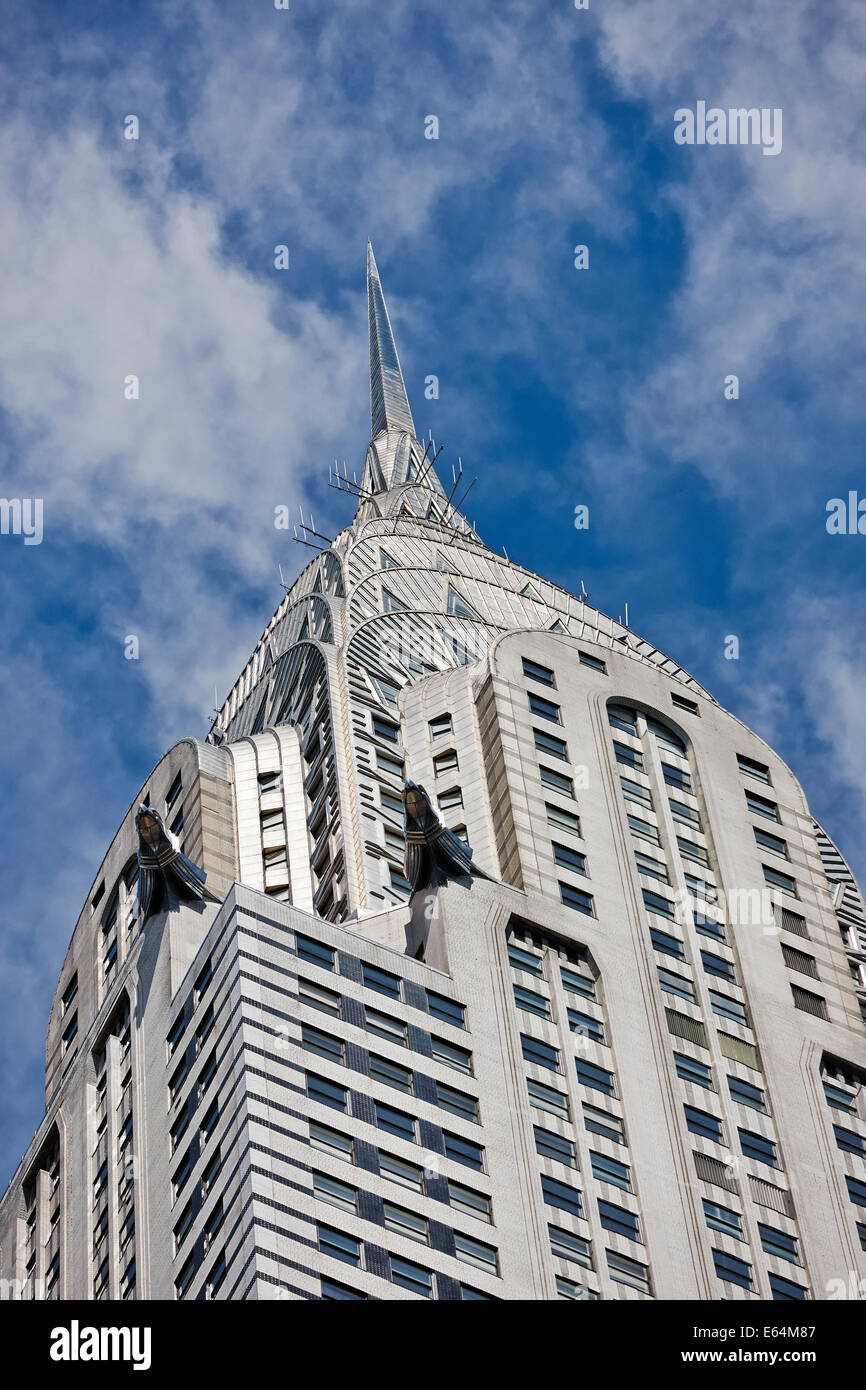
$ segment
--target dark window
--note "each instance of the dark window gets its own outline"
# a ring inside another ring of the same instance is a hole
[[[383,1058],[370,1054],[370,1075],[372,1079],[411,1095],[413,1091],[413,1074],[408,1068]]]
[[[333,949],[312,938],[296,934],[296,948],[299,958],[333,972],[335,953]]]
[[[684,947],[682,942],[677,938],[653,926],[650,931],[651,942],[656,951],[672,956],[678,959],[684,959]]]
[[[546,1043],[526,1035],[521,1034],[521,1040],[523,1056],[527,1062],[553,1070],[559,1071],[559,1050]]]
[[[513,942],[508,942],[508,956],[510,964],[516,969],[540,977],[542,973],[542,964],[540,956],[521,947]]]
[[[765,865],[762,865],[764,879],[770,886],[779,888],[783,891],[796,898],[799,896],[795,879],[791,876]]]
[[[602,1226],[607,1229],[635,1241],[640,1240],[638,1220],[637,1216],[613,1203],[598,1199],[597,1205]]]
[[[560,881],[559,884],[562,903],[587,915],[594,916],[594,901],[592,896],[570,884]]]
[[[432,1297],[433,1279],[432,1272],[421,1266],[404,1258],[390,1255],[391,1282],[424,1297]]]
[[[806,1300],[808,1296],[808,1291],[805,1287],[778,1274],[770,1272],[769,1279],[773,1301],[783,1301]]]
[[[706,973],[715,976],[735,981],[735,974],[733,964],[711,952],[701,949],[701,959]]]
[[[548,823],[555,828],[568,831],[578,836],[581,834],[581,829],[579,817],[571,812],[554,804],[545,802]]]
[[[530,691],[528,697],[529,707],[532,714],[549,720],[558,724],[562,722],[560,707],[556,704]]]
[[[479,1123],[478,1101],[473,1097],[440,1082],[436,1082],[437,1103],[442,1108],[456,1115],[475,1123]]]
[[[866,1207],[866,1183],[858,1179],[848,1176],[846,1182],[850,1199],[854,1204]]]
[[[750,1264],[722,1251],[714,1249],[712,1250],[716,1272],[720,1280],[737,1284],[748,1289],[752,1289],[752,1269]]]
[[[396,744],[399,740],[399,727],[390,721],[374,713],[371,715],[372,732],[378,737]]]
[[[620,780],[624,798],[653,810],[653,801],[651,792],[640,784],[622,775]]]
[[[478,1171],[484,1171],[484,1151],[482,1147],[470,1140],[446,1132],[443,1136],[446,1157]]]
[[[362,977],[364,985],[371,989],[395,999],[400,999],[400,978],[375,966],[365,963],[362,967]]]
[[[321,1293],[323,1300],[340,1301],[360,1301],[369,1299],[367,1294],[339,1283],[322,1275],[321,1280]]]
[[[527,1078],[527,1089],[530,1100],[530,1105],[535,1108],[564,1118],[568,1118],[568,1101],[566,1096],[554,1088],[537,1081]]]
[[[690,776],[687,772],[672,765],[662,762],[662,768],[665,784],[686,792],[692,793],[692,785]]]
[[[582,875],[586,875],[586,856],[569,847],[552,841],[555,862],[558,867],[566,869]]]
[[[408,1046],[408,1031],[406,1023],[382,1013],[367,1006],[364,1011],[366,1027],[368,1031],[397,1045]]]
[[[573,780],[569,777],[545,766],[540,764],[539,769],[541,783],[549,789],[560,793],[573,799],[574,793]]]
[[[737,755],[737,759],[740,772],[744,775],[768,784],[770,783],[770,776],[768,767],[743,755]]]
[[[634,770],[643,770],[643,756],[641,752],[619,742],[614,740],[613,744],[616,760],[617,762]]]
[[[555,678],[553,670],[524,657],[522,660],[523,674],[528,678],[551,687],[555,687]]]
[[[779,822],[779,813],[777,804],[747,787],[745,793],[748,809],[753,813],[774,821]]]
[[[744,1155],[771,1166],[779,1167],[775,1143],[758,1134],[739,1128],[740,1145]]]
[[[569,1230],[550,1224],[548,1228],[552,1253],[559,1258],[576,1263],[588,1269],[592,1268],[591,1248],[589,1241]]]
[[[575,1063],[578,1081],[587,1088],[599,1090],[611,1096],[615,1095],[614,1080],[613,1073],[591,1062],[576,1058]]]
[[[582,1104],[584,1111],[584,1124],[591,1134],[598,1134],[603,1138],[608,1138],[614,1144],[626,1144],[626,1132],[618,1115],[612,1115],[608,1112],[603,1110],[597,1105],[588,1105],[585,1100]]]
[[[606,673],[606,666],[604,660],[589,653],[579,649],[578,655],[580,663],[591,668],[601,673]]]
[[[660,988],[664,991],[672,994],[689,1002],[695,1003],[695,995],[694,988],[690,980],[658,965],[657,970]]]
[[[753,827],[754,834],[757,844],[779,855],[784,858],[789,858],[786,841],[782,838],[757,827]]]
[[[627,1165],[606,1155],[591,1151],[590,1156],[592,1173],[596,1180],[614,1185],[625,1190],[631,1190],[630,1177],[630,1171]]]
[[[840,1149],[849,1152],[854,1153],[866,1158],[866,1142],[862,1136],[844,1127],[834,1124],[833,1129],[837,1144]]]
[[[377,1101],[374,1106],[377,1127],[389,1133],[414,1142],[415,1138],[415,1122],[412,1116]]]
[[[737,1239],[742,1238],[742,1219],[739,1213],[709,1199],[703,1199],[703,1208],[707,1226],[711,1229],[720,1231]]]
[[[596,999],[595,981],[589,977],[561,966],[560,972],[563,986],[566,991],[577,994],[589,999]]]
[[[186,1018],[182,1013],[176,1021],[169,1034],[167,1040],[170,1054],[173,1054],[176,1050],[184,1033],[186,1025]]]
[[[763,1250],[768,1253],[795,1263],[799,1263],[798,1250],[798,1245],[796,1237],[786,1232],[758,1222],[758,1229]]]
[[[564,1210],[575,1216],[582,1217],[582,1205],[580,1192],[571,1186],[544,1175],[541,1175],[541,1185],[545,1204]]]
[[[667,898],[643,887],[642,894],[644,904],[648,912],[663,916],[672,921],[676,919],[674,904]]]
[[[306,1077],[307,1095],[314,1100],[345,1113],[347,1109],[347,1089],[327,1079],[307,1073]]]
[[[533,729],[535,748],[542,752],[568,761],[568,750],[565,741],[541,730]]]
[[[766,1112],[766,1105],[764,1091],[748,1082],[729,1075],[727,1078],[729,1091],[732,1100],[760,1111]]]
[[[519,1008],[544,1018],[550,1018],[550,1008],[549,1001],[543,996],[523,986],[513,985],[515,1002]]]
[[[713,1089],[712,1082],[712,1074],[710,1066],[684,1054],[673,1052],[677,1075],[683,1079],[707,1089]]]
[[[209,957],[195,982],[195,994],[196,1002],[200,1001],[213,977],[212,961]]]
[[[685,1105],[684,1109],[688,1129],[692,1132],[719,1143],[723,1142],[722,1122],[711,1114],[689,1105]]]
[[[435,993],[428,989],[426,992],[428,1009],[431,1015],[456,1027],[465,1028],[465,1011],[464,1006],[448,998]]]
[[[605,1033],[603,1024],[592,1016],[571,1008],[567,1008],[567,1017],[570,1031],[580,1035],[589,1037],[602,1045],[606,1045]]]
[[[575,1144],[569,1139],[547,1130],[541,1126],[534,1126],[536,1149],[539,1155],[547,1157],[571,1167],[577,1167]]]
[[[354,1237],[333,1228],[320,1224],[317,1227],[319,1250],[323,1253],[355,1266],[359,1266],[361,1261],[360,1254],[360,1241]]]
[[[635,737],[638,736],[636,712],[626,707],[610,704],[608,708],[608,717],[610,725],[626,732]]]
[[[301,1024],[301,1038],[302,1046],[328,1059],[342,1064],[345,1059],[344,1044],[342,1040],[306,1024]]]

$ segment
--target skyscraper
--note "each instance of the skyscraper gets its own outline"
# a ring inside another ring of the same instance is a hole
[[[367,253],[372,438],[355,493],[355,520],[332,541],[304,532],[316,552],[275,612],[206,738],[176,743],[138,791],[97,873],[70,942],[50,1014],[46,1052],[46,1114],[0,1205],[0,1280],[7,1299],[822,1299],[866,1265],[866,909],[853,876],[782,760],[672,660],[623,625],[485,546],[460,509],[466,484],[442,485],[433,444],[418,440],[372,248]],[[411,819],[426,797],[438,815]]]

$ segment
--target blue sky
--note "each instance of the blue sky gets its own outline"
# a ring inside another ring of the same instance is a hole
[[[4,728],[0,809],[0,1178],[11,1174],[41,1115],[44,1029],[56,977],[79,910],[115,828],[153,764],[178,736],[204,733],[215,686],[225,695],[279,599],[277,564],[294,573],[307,556],[271,524],[277,504],[305,505],[329,534],[350,520],[349,501],[326,486],[334,455],[360,469],[368,434],[364,242],[373,239],[417,424],[478,478],[467,511],[488,543],[572,590],[584,579],[592,600],[665,650],[780,751],[857,873],[866,873],[866,731],[862,717],[866,537],[827,535],[826,501],[866,487],[862,332],[866,190],[862,144],[866,17],[862,4],[759,1],[721,10],[680,0],[594,0],[581,12],[568,0],[474,0],[452,7],[421,0],[293,0],[287,13],[265,0],[5,4],[0,93],[0,496],[44,498],[43,544],[0,535],[0,707]],[[696,103],[783,108],[783,151],[674,144],[674,111]],[[575,504],[590,505],[590,530],[574,530]],[[590,270],[574,270],[574,245],[590,246]],[[290,246],[290,270],[273,269],[273,247]],[[140,400],[124,401],[123,378],[140,376]],[[125,635],[140,637],[140,661],[124,660]],[[126,115],[139,116],[140,140],[122,139]],[[726,374],[740,376],[740,399],[724,400]],[[740,637],[740,660],[723,659],[726,635]],[[424,378],[439,376],[440,399],[424,400]],[[439,140],[423,138],[429,114],[439,117]]]

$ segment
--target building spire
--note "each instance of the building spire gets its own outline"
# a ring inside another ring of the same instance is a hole
[[[406,432],[414,439],[415,429],[372,246],[368,240],[367,249],[367,280],[370,353],[371,436],[374,440],[383,431],[397,430]]]

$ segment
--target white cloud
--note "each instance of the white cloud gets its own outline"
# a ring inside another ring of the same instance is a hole
[[[10,414],[21,448],[10,467],[21,496],[45,496],[45,546],[61,526],[86,541],[106,543],[141,577],[142,599],[138,619],[158,640],[167,661],[141,664],[159,695],[188,652],[195,650],[203,621],[212,623],[209,651],[215,680],[225,682],[224,660],[238,651],[232,628],[233,583],[261,582],[271,565],[274,506],[304,499],[312,475],[359,427],[365,375],[360,295],[352,310],[359,331],[347,335],[343,318],[305,299],[297,279],[273,270],[273,284],[258,280],[222,259],[215,207],[167,188],[159,168],[149,168],[146,198],[125,190],[118,164],[85,130],[38,141],[19,123],[0,132],[0,237],[8,251],[0,271],[0,404]],[[222,555],[226,584],[204,583],[207,559]],[[131,373],[140,379],[140,400],[125,400],[124,380]],[[128,627],[105,592],[106,625]]]

